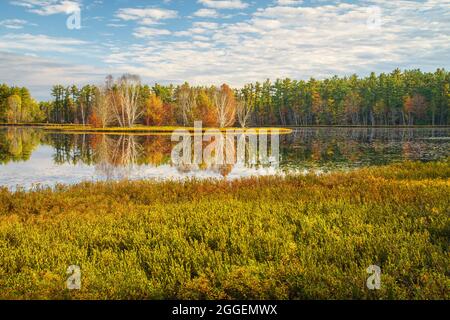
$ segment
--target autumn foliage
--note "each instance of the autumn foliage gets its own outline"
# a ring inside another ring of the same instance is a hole
[[[88,123],[93,127],[95,128],[99,128],[103,127],[103,124],[99,116],[94,112],[92,112],[88,119]]]
[[[153,94],[145,101],[144,112],[144,121],[146,125],[151,126],[160,126],[164,124],[164,120],[165,110],[163,102],[159,97]]]
[[[88,124],[91,113],[96,111],[104,126],[119,127],[132,127],[139,124],[192,126],[195,121],[203,121],[207,126],[222,127],[234,126],[236,122],[246,126],[288,125],[297,126],[322,125],[363,125],[367,126],[394,125],[448,125],[450,121],[450,73],[444,69],[437,69],[434,73],[417,70],[402,70],[396,69],[390,73],[372,74],[363,78],[353,75],[345,77],[333,77],[321,80],[312,79],[306,80],[278,79],[274,82],[267,80],[263,82],[250,83],[241,88],[232,88],[226,84],[219,86],[191,86],[188,82],[177,86],[156,84],[152,87],[141,83],[139,76],[127,74],[115,80],[110,75],[102,86],[87,85],[83,87],[57,85],[52,88],[53,101],[38,103],[33,101],[25,88],[10,88],[5,85],[0,85],[0,122],[27,122],[40,121],[63,124]]]
[[[218,125],[218,120],[217,113],[214,106],[210,96],[205,88],[199,92],[197,97],[196,112],[196,119],[203,119],[203,125],[207,127],[214,127]]]

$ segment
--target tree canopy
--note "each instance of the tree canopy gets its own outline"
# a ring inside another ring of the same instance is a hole
[[[110,75],[102,86],[88,85],[82,87],[55,85],[52,89],[52,101],[38,103],[31,98],[29,92],[26,88],[9,87],[5,85],[0,85],[0,121],[16,123],[23,122],[41,122],[87,124],[98,126],[132,126],[136,124],[155,125],[176,125],[191,126],[196,121],[202,120],[206,126],[229,127],[229,126],[310,125],[450,125],[450,73],[443,69],[438,69],[434,72],[423,72],[419,70],[402,70],[396,69],[390,73],[372,74],[362,78],[355,75],[344,77],[335,76],[328,79],[319,80],[312,78],[308,80],[277,79],[274,83],[269,80],[248,84],[240,88],[231,89],[226,83],[219,87],[192,86],[187,83],[177,86],[156,84],[152,87],[142,84],[138,76],[126,74],[116,80]]]

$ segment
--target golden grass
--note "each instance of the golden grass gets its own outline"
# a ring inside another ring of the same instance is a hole
[[[450,181],[450,162],[438,163],[404,163],[386,167],[363,169],[354,172],[279,178],[275,177],[255,178],[236,181],[196,181],[159,183],[147,181],[108,183],[85,183],[74,186],[60,186],[55,189],[11,192],[0,188],[0,299],[323,299],[449,299]],[[65,290],[66,270],[69,265],[80,265],[82,272],[82,290],[76,291]],[[382,268],[382,290],[371,291],[366,288],[366,268],[374,263]]]
[[[113,134],[121,133],[144,133],[165,134],[169,135],[176,130],[185,130],[193,134],[195,127],[169,126],[151,126],[137,125],[133,127],[117,127],[95,128],[89,125],[82,125],[66,124],[62,125],[56,124],[0,124],[0,126],[13,126],[17,127],[24,126],[28,127],[33,126],[55,132],[63,132],[68,133],[72,132],[79,133],[115,133]],[[273,130],[280,134],[288,134],[292,133],[292,129],[271,127],[257,128],[213,128],[205,127],[201,129],[204,133],[207,130],[217,130],[221,132],[225,132],[228,130],[233,130],[237,133],[247,133],[245,134],[256,132],[256,134],[265,133],[271,133]]]

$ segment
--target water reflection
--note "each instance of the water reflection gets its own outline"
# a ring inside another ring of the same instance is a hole
[[[30,159],[32,153],[41,142],[42,135],[38,132],[34,130],[9,129],[4,131],[0,131],[0,164],[3,165],[7,164],[12,161],[15,162],[22,161],[26,161]]]
[[[407,160],[424,161],[431,161],[441,159],[450,156],[450,128],[417,128],[413,129],[409,128],[302,128],[294,131],[292,135],[286,137],[282,146],[283,164],[284,168],[316,168],[327,170],[353,168],[363,166],[380,165]]]
[[[327,128],[302,128],[294,130],[292,134],[280,136],[280,164],[278,168],[252,161],[248,155],[244,161],[238,161],[234,164],[223,164],[207,163],[174,165],[171,160],[171,153],[176,143],[171,141],[170,136],[140,135],[72,134],[50,133],[30,128],[9,128],[0,130],[0,184],[13,188],[17,185],[28,187],[37,183],[52,185],[56,183],[74,183],[86,180],[148,179],[182,179],[187,177],[206,178],[214,177],[219,178],[223,177],[236,178],[254,175],[278,174],[293,171],[316,170],[332,170],[384,164],[406,160],[414,160],[429,161],[450,157],[450,128],[430,129],[397,129],[381,128],[377,129]],[[235,149],[223,151],[235,155]]]

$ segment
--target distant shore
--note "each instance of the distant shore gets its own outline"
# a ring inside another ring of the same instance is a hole
[[[46,124],[40,123],[18,124],[10,124],[0,123],[0,127],[34,127],[46,130],[66,132],[75,132],[120,133],[170,133],[176,130],[186,130],[193,133],[196,129],[194,127],[172,126],[146,126],[140,125],[132,127],[114,127],[96,128],[88,125],[66,124]],[[237,132],[244,131],[246,132],[256,130],[257,134],[261,131],[266,131],[269,133],[273,130],[277,130],[279,134],[288,134],[292,133],[292,128],[276,127],[258,127],[242,128],[238,127],[222,128],[215,128],[203,127],[202,132],[209,130],[218,130],[221,132],[225,132],[228,130],[234,130]]]
[[[108,132],[116,131],[121,132],[171,132],[178,129],[182,129],[190,131],[194,131],[194,127],[172,126],[151,126],[137,125],[133,127],[113,127],[97,128],[89,125],[71,124],[39,123],[19,123],[15,124],[11,123],[0,123],[0,127],[37,127],[46,130],[77,131]],[[210,129],[219,130],[223,132],[230,129],[239,130],[269,130],[276,129],[282,131],[279,133],[291,133],[292,129],[299,128],[413,128],[450,128],[450,125],[387,125],[290,125],[280,126],[274,125],[272,126],[245,127],[247,128],[236,127],[222,128],[204,127],[203,131]]]

